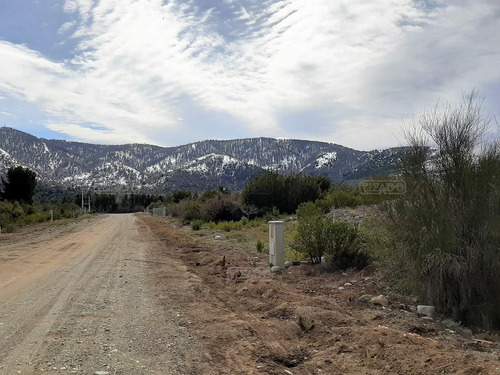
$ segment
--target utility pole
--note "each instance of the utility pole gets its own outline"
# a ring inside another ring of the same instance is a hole
[[[88,213],[90,213],[91,205],[91,199],[90,192],[87,198],[84,197],[84,192],[82,188],[81,201],[81,207],[82,211],[84,211],[86,205],[88,208]]]

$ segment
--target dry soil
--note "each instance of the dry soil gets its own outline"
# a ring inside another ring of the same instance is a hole
[[[374,272],[320,273],[318,268],[304,265],[291,267],[277,274],[271,273],[265,256],[226,240],[215,240],[213,231],[199,232],[196,236],[173,219],[162,219],[141,215],[112,215],[62,225],[48,224],[24,229],[20,233],[0,235],[0,374],[62,374],[66,373],[89,374],[446,374],[500,374],[499,346],[495,335],[465,336],[446,328],[440,318],[429,320],[415,315],[413,301],[387,292]],[[369,297],[381,294],[388,296],[389,307],[370,304]]]

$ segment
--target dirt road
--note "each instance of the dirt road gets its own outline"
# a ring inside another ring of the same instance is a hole
[[[150,237],[148,227],[138,225],[136,216],[130,215],[113,215],[80,224],[68,233],[62,233],[55,237],[44,235],[45,240],[23,241],[0,247],[0,374],[80,373],[93,374],[100,371],[111,374],[198,374],[204,372],[203,348],[181,323],[183,316],[179,306],[160,303],[162,290],[151,282],[153,273],[160,273],[151,256],[160,244]],[[189,276],[172,261],[164,275],[175,281],[176,293],[189,286]]]

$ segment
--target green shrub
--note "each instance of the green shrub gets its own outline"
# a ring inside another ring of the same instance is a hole
[[[335,221],[331,227],[332,243],[332,247],[327,250],[326,254],[335,269],[345,270],[353,268],[358,269],[362,269],[368,266],[369,262],[369,257],[365,249],[365,244],[361,234],[357,223],[350,223],[343,221]]]
[[[230,222],[222,222],[218,223],[217,228],[224,231],[229,232],[233,230],[237,230],[242,229],[243,226],[242,226],[241,222],[237,221],[238,222],[232,221],[228,221]]]
[[[307,202],[300,205],[297,211],[298,224],[296,233],[293,240],[292,247],[299,252],[307,255],[313,264],[320,263],[325,251],[333,246],[331,232],[333,223],[331,219],[326,216],[321,209],[311,202]]]
[[[272,209],[265,214],[264,217],[265,222],[273,221],[274,220],[278,220],[280,217],[280,212],[278,208],[276,207],[272,207]]]
[[[46,212],[35,213],[30,215],[26,215],[20,218],[19,219],[17,223],[20,225],[30,225],[43,222],[49,221],[51,217],[50,213],[46,211]]]
[[[388,227],[397,245],[393,250],[399,252],[399,258],[404,260],[407,273],[400,272],[401,277],[409,278],[407,285],[416,284],[425,302],[436,306],[439,312],[450,315],[456,320],[485,329],[500,329],[500,218],[500,146],[494,143],[488,147],[479,148],[488,125],[488,119],[481,115],[481,105],[473,92],[462,105],[434,110],[424,114],[413,131],[407,133],[408,146],[403,165],[403,176],[407,185],[407,194],[400,199],[385,204],[391,219]],[[430,141],[438,146],[437,151],[431,155],[429,148]]]
[[[6,231],[8,227],[12,229],[15,227],[16,223],[21,217],[25,215],[24,211],[20,204],[16,201],[12,202],[7,201],[1,202],[0,200],[0,227],[5,228]]]
[[[264,249],[264,243],[262,241],[258,240],[256,244],[256,250],[258,253],[262,253]]]
[[[200,209],[201,217],[206,221],[213,221],[217,222],[226,221],[237,221],[241,219],[243,215],[241,208],[241,204],[234,195],[222,194],[218,194],[218,195],[202,203]]]
[[[313,264],[321,263],[321,258],[325,255],[333,268],[344,270],[350,268],[356,268],[361,269],[367,266],[369,259],[367,254],[364,249],[364,244],[357,224],[353,224],[339,221],[334,222],[331,218],[324,214],[322,209],[311,202],[302,204],[297,211],[298,224],[296,232],[292,243],[292,247],[299,252],[308,256]]]
[[[191,226],[192,230],[197,231],[201,229],[203,222],[202,220],[195,220],[191,222]]]
[[[340,188],[329,191],[324,198],[316,201],[316,205],[321,208],[325,213],[330,211],[333,208],[343,208],[347,207],[354,208],[362,204],[362,198],[354,193],[354,188],[350,192]]]
[[[178,217],[183,218],[184,222],[188,223],[193,220],[201,219],[200,208],[200,204],[196,201],[184,200],[177,203],[172,203],[167,206],[168,213],[174,217]]]

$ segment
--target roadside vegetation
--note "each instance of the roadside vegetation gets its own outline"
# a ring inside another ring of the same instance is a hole
[[[368,192],[363,186],[332,186],[324,177],[286,176],[270,172],[260,175],[246,185],[241,194],[231,193],[223,189],[207,192],[201,195],[186,194],[180,201],[168,203],[167,213],[191,225],[192,230],[221,231],[226,239],[249,244],[249,248],[258,252],[268,252],[267,222],[274,219],[284,220],[286,227],[286,258],[290,260],[307,260],[324,272],[371,267],[381,272],[394,290],[417,296],[422,303],[435,306],[437,311],[462,323],[484,329],[500,329],[500,153],[498,142],[489,138],[487,132],[491,119],[481,115],[481,102],[474,91],[457,106],[437,107],[407,127],[405,134],[407,145],[399,176],[378,176],[367,182],[371,186],[381,186],[388,181],[404,188],[396,194],[386,189]],[[366,220],[332,219],[334,211],[355,209],[361,206],[374,206],[380,215]]]
[[[250,248],[260,253],[268,253],[268,222],[272,220],[284,220],[286,224],[285,240],[286,244],[285,254],[287,259],[295,261],[308,260],[313,264],[318,264],[324,271],[345,270],[352,268],[363,269],[371,263],[371,258],[368,252],[368,232],[364,226],[352,222],[332,220],[331,210],[345,208],[352,210],[360,206],[372,205],[376,202],[394,199],[392,195],[380,194],[375,198],[365,194],[360,186],[333,185],[324,177],[316,177],[297,175],[284,176],[273,172],[268,172],[258,176],[247,184],[241,193],[231,193],[222,187],[218,190],[207,191],[200,195],[186,192],[176,192],[172,194],[180,199],[166,203],[165,200],[154,203],[150,207],[166,205],[166,214],[178,218],[196,232],[202,230],[221,233],[224,237],[239,243],[248,243]],[[388,176],[381,176],[375,179],[385,181]]]
[[[17,227],[54,220],[78,217],[81,213],[78,205],[62,200],[58,202],[47,203],[35,202],[33,198],[36,186],[36,174],[27,168],[20,166],[9,168],[5,178],[1,178],[0,197],[0,227],[2,232],[12,232]]]

